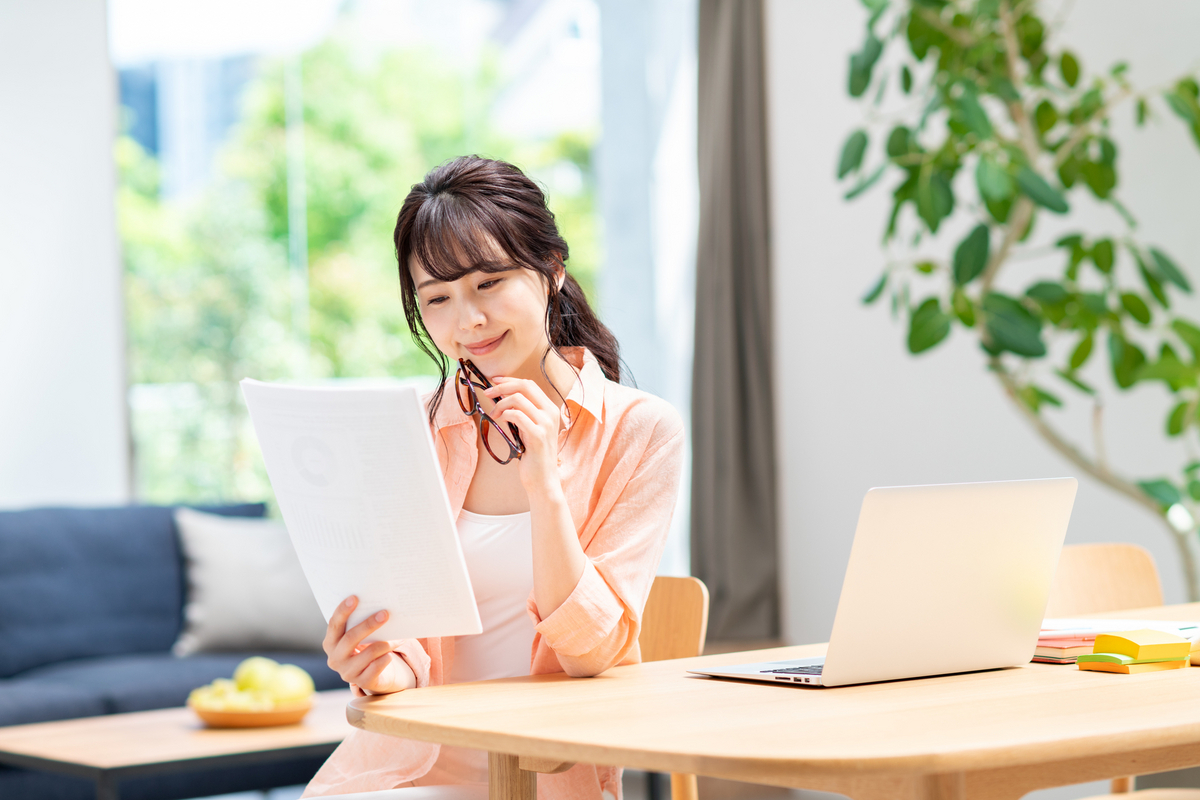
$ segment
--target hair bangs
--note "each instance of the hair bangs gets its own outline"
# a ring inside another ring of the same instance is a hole
[[[429,198],[420,208],[414,219],[410,254],[430,276],[440,281],[451,282],[473,271],[498,272],[518,266],[529,267],[536,258],[534,254],[523,252],[519,242],[509,229],[512,221],[485,202],[473,203],[449,193],[440,193]]]

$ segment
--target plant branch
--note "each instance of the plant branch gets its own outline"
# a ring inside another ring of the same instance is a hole
[[[1032,218],[1034,207],[1033,202],[1023,194],[1015,203],[1010,213],[1009,221],[1001,244],[991,256],[981,279],[981,298],[989,293],[1002,265],[1008,257],[1011,249],[1024,234]]]
[[[939,14],[930,9],[921,7],[916,9],[916,13],[930,25],[963,47],[972,47],[976,42],[975,38],[969,32],[946,23]]]
[[[1096,455],[1096,461],[1098,466],[1102,469],[1108,470],[1107,463],[1106,450],[1103,438],[1103,405],[1098,400],[1094,401],[1092,420],[1093,426],[1093,437]]]
[[[1157,503],[1145,494],[1135,483],[1113,472],[1105,466],[1089,458],[1021,400],[1018,395],[1019,389],[1013,377],[997,356],[990,359],[990,366],[1009,397],[1039,434],[1058,452],[1070,462],[1097,480],[1157,515],[1162,517],[1162,511]]]
[[[1089,136],[1093,134],[1092,124],[1102,120],[1108,116],[1112,108],[1132,95],[1132,90],[1126,86],[1118,92],[1112,99],[1079,125],[1075,129],[1059,149],[1054,160],[1054,168],[1058,169],[1067,160],[1078,145]]]
[[[1018,85],[1019,73],[1018,55],[1020,50],[1017,40],[1011,5],[1007,0],[1000,2],[1000,16],[1002,33],[1005,43],[1005,53],[1008,77],[1013,86]],[[1031,166],[1035,166],[1039,152],[1038,140],[1024,105],[1019,99],[1008,104],[1010,114],[1019,130],[1022,147]]]

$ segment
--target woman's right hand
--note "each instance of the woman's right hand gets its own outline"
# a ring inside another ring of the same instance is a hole
[[[331,616],[323,643],[328,665],[348,683],[361,689],[368,694],[386,694],[416,687],[416,676],[401,656],[394,651],[390,642],[384,640],[362,645],[363,640],[385,623],[389,615],[384,610],[347,630],[347,621],[358,602],[354,595],[342,602]]]

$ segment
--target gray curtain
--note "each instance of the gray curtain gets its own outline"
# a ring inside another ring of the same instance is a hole
[[[765,639],[779,636],[779,611],[775,436],[773,392],[769,206],[765,90],[763,0],[699,0],[699,119],[698,138],[700,201],[692,407],[693,464],[691,498],[692,573],[706,583],[711,593],[709,639]]]

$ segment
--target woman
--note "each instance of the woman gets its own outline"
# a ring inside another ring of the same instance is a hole
[[[427,401],[437,451],[484,627],[478,636],[362,643],[387,619],[386,611],[347,630],[346,621],[357,600],[351,596],[330,619],[324,646],[330,663],[358,694],[376,694],[445,683],[557,672],[579,677],[596,675],[614,665],[641,661],[637,641],[642,611],[666,538],[680,478],[683,430],[678,414],[662,400],[621,384],[616,338],[597,319],[576,281],[564,270],[569,251],[537,185],[511,164],[464,156],[433,170],[411,190],[399,213],[394,235],[404,309],[413,338],[442,368],[442,384]],[[310,782],[306,796],[378,790],[401,786],[487,782],[486,753],[354,731]],[[620,797],[620,769],[578,764],[566,772],[539,778],[542,798],[585,800]]]

